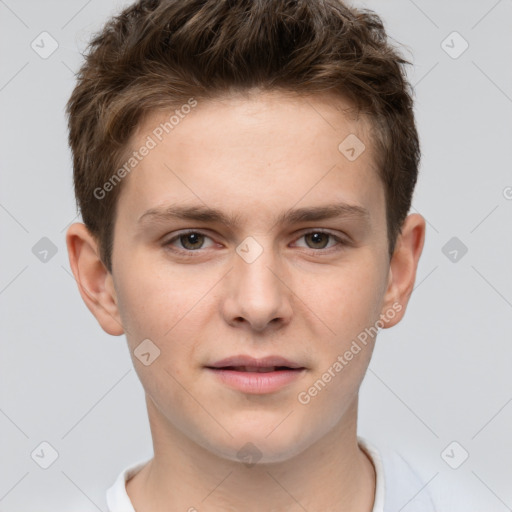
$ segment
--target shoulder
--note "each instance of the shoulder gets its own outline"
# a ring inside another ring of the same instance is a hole
[[[395,512],[399,510],[419,512],[465,512],[490,509],[489,496],[484,492],[480,492],[474,481],[463,471],[455,471],[447,466],[439,459],[438,466],[431,460],[425,461],[424,467],[412,464],[407,456],[397,450],[387,446],[378,446],[359,436],[359,444],[373,460],[377,476],[377,488],[374,512]]]
[[[376,445],[363,438],[359,437],[359,445],[371,458],[375,466],[377,485],[374,512],[387,512],[405,509],[410,503],[411,509],[417,512],[438,512],[428,488],[428,481],[424,481],[407,460],[398,452],[386,447]]]
[[[107,508],[107,512],[135,512],[126,490],[126,482],[142,469],[151,459],[145,459],[145,460],[136,462],[136,463],[124,468],[120,473],[112,486],[108,489],[106,494]]]

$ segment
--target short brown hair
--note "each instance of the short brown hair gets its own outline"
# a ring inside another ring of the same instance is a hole
[[[413,112],[412,89],[405,76],[404,64],[409,64],[389,42],[381,18],[371,11],[348,7],[339,0],[140,0],[109,20],[101,32],[94,35],[84,55],[85,61],[77,76],[77,84],[67,104],[70,145],[73,157],[75,195],[84,223],[99,242],[101,260],[111,273],[112,266],[113,230],[120,184],[99,200],[95,191],[110,179],[126,154],[131,136],[146,115],[154,111],[179,106],[191,98],[206,99],[252,88],[309,94],[330,93],[349,99],[371,122],[376,165],[385,189],[389,256],[393,253],[397,237],[409,209],[417,178],[420,150]]]

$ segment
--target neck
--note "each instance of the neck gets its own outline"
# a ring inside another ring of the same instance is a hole
[[[371,512],[373,508],[376,478],[372,463],[357,444],[357,397],[341,421],[324,436],[297,455],[285,461],[251,465],[227,459],[196,443],[164,418],[151,400],[147,400],[149,417],[154,445],[154,458],[136,475],[127,484],[127,492],[137,512],[168,512],[172,511],[209,512],[278,510],[297,511],[328,510],[334,512]]]

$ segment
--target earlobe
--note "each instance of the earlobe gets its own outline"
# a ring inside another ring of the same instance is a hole
[[[398,323],[404,315],[406,308],[414,287],[418,263],[424,246],[426,224],[424,218],[418,214],[410,214],[403,222],[402,231],[397,240],[396,246],[390,264],[388,283],[381,315],[385,328],[389,328]],[[394,314],[389,314],[392,309]]]
[[[74,223],[68,229],[66,235],[66,243],[70,265],[79,289],[80,294],[86,305],[98,321],[103,329],[109,334],[117,336],[124,333],[111,274],[104,265],[99,256],[97,241],[83,223]]]

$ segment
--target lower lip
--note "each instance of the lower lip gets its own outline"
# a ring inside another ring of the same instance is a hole
[[[212,372],[225,384],[233,388],[246,393],[261,394],[274,392],[295,381],[305,373],[306,369],[288,370],[280,370],[269,372],[248,372],[220,369],[206,368]]]

